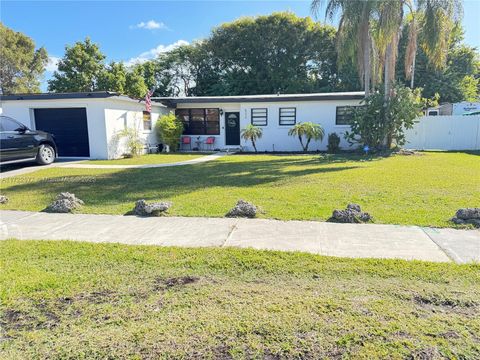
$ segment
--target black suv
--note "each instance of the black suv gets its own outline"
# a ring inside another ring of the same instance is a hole
[[[31,130],[26,126],[7,116],[0,116],[0,161],[1,165],[26,161],[36,161],[38,164],[45,165],[53,163],[57,155],[57,150],[53,135],[42,131],[37,131]]]

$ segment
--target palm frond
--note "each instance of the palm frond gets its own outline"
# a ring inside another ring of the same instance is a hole
[[[422,22],[422,38],[421,45],[425,52],[430,62],[435,68],[440,69],[445,66],[450,38],[451,33],[455,24],[462,18],[462,4],[460,0],[418,0],[418,10],[423,13]]]

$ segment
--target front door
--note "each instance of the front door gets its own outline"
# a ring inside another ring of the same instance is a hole
[[[236,145],[236,146],[240,145],[240,117],[239,112],[225,112],[225,135],[226,145]]]

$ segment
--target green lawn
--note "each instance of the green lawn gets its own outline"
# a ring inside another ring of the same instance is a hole
[[[161,154],[150,154],[139,156],[139,157],[110,160],[93,160],[85,161],[82,163],[105,165],[135,165],[154,164],[158,164],[171,163],[190,160],[204,156],[208,155],[208,153],[173,153],[167,154],[163,153]]]
[[[480,265],[457,265],[395,260],[342,259],[304,254],[232,249],[184,249],[67,242],[1,241],[0,246],[0,359],[56,359],[259,358],[302,358],[423,359],[480,359]]]
[[[42,210],[62,191],[71,191],[86,202],[81,212],[89,213],[124,214],[132,210],[135,201],[142,198],[149,200],[168,200],[174,202],[169,214],[185,216],[208,216],[221,217],[240,199],[251,201],[263,209],[261,217],[282,219],[327,220],[335,208],[344,208],[348,202],[358,203],[373,216],[376,223],[404,224],[442,227],[453,226],[449,221],[458,208],[479,206],[480,202],[480,153],[437,153],[433,152],[418,156],[393,156],[386,158],[367,158],[344,155],[335,156],[313,155],[282,156],[268,155],[239,155],[227,156],[211,162],[200,164],[166,168],[144,169],[77,169],[57,168],[47,169],[3,181],[1,192],[9,197],[10,201],[2,209]]]

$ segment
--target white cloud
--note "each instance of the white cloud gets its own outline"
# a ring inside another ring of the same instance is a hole
[[[58,67],[58,63],[60,59],[59,57],[51,56],[49,56],[47,65],[46,66],[46,71],[48,72],[52,72],[56,71]]]
[[[167,45],[159,45],[154,48],[144,52],[139,55],[124,62],[125,66],[131,66],[138,63],[143,63],[149,60],[156,58],[159,54],[167,52],[172,50],[180,46],[186,45],[190,44],[184,40],[179,40],[174,43]]]
[[[131,29],[145,29],[149,30],[164,29],[168,30],[168,27],[162,22],[157,22],[153,20],[148,20],[150,21],[144,22],[143,21],[135,25],[130,26]]]

